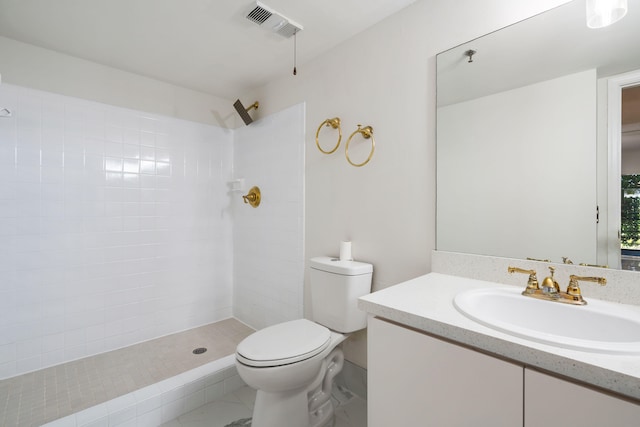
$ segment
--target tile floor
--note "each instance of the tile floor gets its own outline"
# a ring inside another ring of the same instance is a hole
[[[219,322],[152,340],[124,348],[52,367],[0,381],[0,426],[37,426],[82,410],[150,385],[234,353],[238,343],[252,332],[250,328],[234,319],[228,319]],[[205,346],[209,351],[194,356],[192,349]]]
[[[247,386],[245,386],[238,390],[223,396],[219,399],[198,408],[162,425],[162,427],[242,427],[251,425],[238,421],[250,418],[255,400],[255,391]],[[344,389],[334,386],[332,397],[335,408],[335,422],[334,427],[366,427],[367,423],[366,412],[366,401]]]

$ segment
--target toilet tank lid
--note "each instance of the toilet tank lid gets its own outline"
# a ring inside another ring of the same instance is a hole
[[[373,267],[371,264],[357,261],[342,261],[335,257],[315,257],[310,259],[310,267],[314,269],[338,274],[351,276],[367,274],[371,273],[373,271]]]

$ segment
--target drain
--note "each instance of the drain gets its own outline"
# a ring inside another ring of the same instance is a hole
[[[201,347],[202,348],[197,348],[192,351],[192,353],[197,355],[205,353],[207,350],[207,348]]]

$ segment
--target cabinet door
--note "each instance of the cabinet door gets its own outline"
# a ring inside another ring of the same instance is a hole
[[[521,426],[523,418],[523,368],[519,366],[433,337],[377,318],[370,318],[368,328],[368,427],[406,426],[447,427],[477,426],[508,427]]]
[[[625,427],[640,426],[640,403],[617,398],[611,395],[580,385],[539,372],[525,368],[525,427],[546,427],[550,426],[577,427]]]

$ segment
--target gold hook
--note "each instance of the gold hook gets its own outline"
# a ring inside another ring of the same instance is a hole
[[[348,162],[355,167],[359,167],[363,166],[369,162],[373,155],[375,150],[375,140],[373,137],[373,129],[370,125],[363,128],[358,123],[358,128],[352,133],[348,139],[345,150],[345,155]],[[357,163],[352,162],[348,154],[349,146],[353,137],[356,133],[360,133],[364,139],[371,139],[371,151],[368,157],[364,162],[356,164]]]
[[[340,118],[336,117],[335,118],[329,119],[324,120],[319,126],[316,133],[316,144],[318,148],[322,153],[326,154],[330,154],[336,151],[340,144],[342,136],[340,122]],[[333,149],[329,151],[326,151],[321,148],[319,142],[319,134],[323,126],[329,127],[330,125],[334,129],[338,129],[339,135],[337,143]]]
[[[261,201],[261,193],[259,187],[255,186],[249,190],[249,191],[247,195],[243,195],[243,200],[245,204],[249,204],[254,208],[255,208],[259,206]]]

